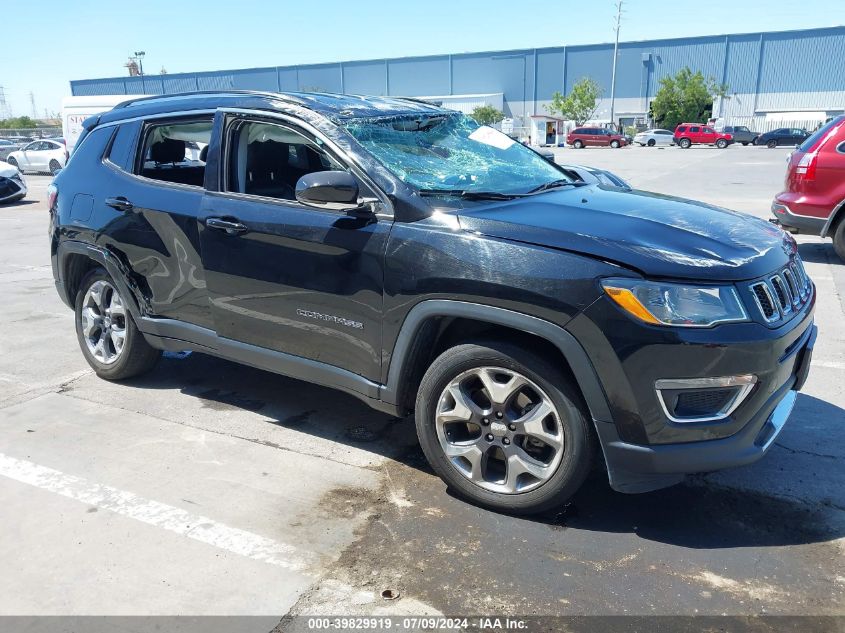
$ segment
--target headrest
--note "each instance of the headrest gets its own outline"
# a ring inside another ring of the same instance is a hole
[[[199,156],[199,160],[203,162],[207,162],[207,158],[210,145],[205,145],[200,152]]]
[[[152,144],[150,152],[151,159],[157,163],[173,163],[185,161],[185,152],[186,146],[185,141],[167,138]]]

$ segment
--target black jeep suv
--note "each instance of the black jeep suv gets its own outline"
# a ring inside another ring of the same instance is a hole
[[[816,329],[813,323],[815,293],[790,236],[763,220],[681,199],[587,183],[504,135],[461,114],[411,99],[333,95],[224,92],[133,99],[87,121],[76,151],[50,190],[52,260],[58,293],[74,311],[81,352],[100,377],[117,381],[151,369],[163,350],[194,350],[339,389],[382,411],[401,416],[414,411],[419,441],[432,466],[455,491],[482,505],[510,512],[535,512],[558,505],[577,490],[597,456],[603,455],[612,488],[631,493],[676,484],[685,474],[747,464],[762,456],[782,429],[807,374]]]

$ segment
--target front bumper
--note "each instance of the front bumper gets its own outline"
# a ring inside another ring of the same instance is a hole
[[[608,468],[611,486],[619,492],[646,492],[678,483],[687,474],[713,471],[749,464],[763,457],[778,437],[791,413],[797,398],[797,393],[803,386],[808,374],[817,333],[816,325],[811,325],[806,340],[798,353],[794,371],[787,382],[781,386],[751,420],[738,433],[725,438],[698,442],[644,446],[621,441],[614,425],[600,422],[596,423]]]
[[[12,178],[0,177],[0,203],[4,203],[19,200],[25,197],[27,192],[27,188],[25,182],[22,177],[18,178]]]

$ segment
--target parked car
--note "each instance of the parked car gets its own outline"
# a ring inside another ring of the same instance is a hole
[[[21,148],[20,144],[14,142],[10,140],[4,139],[0,139],[0,161],[5,161],[8,157],[10,153],[17,150]]]
[[[637,133],[632,140],[642,146],[668,146],[674,144],[673,131],[662,129],[650,129]]]
[[[779,436],[809,370],[815,337],[815,287],[804,271],[793,237],[764,220],[687,200],[585,183],[501,133],[459,112],[402,98],[316,94],[203,93],[145,98],[88,119],[72,160],[48,188],[52,266],[59,295],[74,311],[80,351],[98,376],[115,381],[152,370],[163,350],[194,350],[339,389],[394,417],[414,412],[417,434],[427,459],[452,490],[480,505],[517,514],[558,507],[578,489],[599,454],[615,490],[639,493],[677,483],[685,474],[747,464],[763,456]],[[208,143],[207,162],[185,160],[187,141]]]
[[[586,127],[573,129],[567,136],[566,143],[578,149],[590,146],[607,146],[615,148],[622,147],[628,144],[624,135],[618,134],[606,128]]]
[[[744,146],[751,144],[755,144],[759,135],[757,132],[752,131],[746,126],[725,126],[722,132],[732,135],[734,142],[740,143]]]
[[[16,167],[23,173],[30,172],[48,172],[54,175],[67,164],[68,152],[62,139],[56,139],[32,141],[21,149],[10,153],[7,162]]]
[[[810,136],[810,132],[802,128],[778,128],[778,129],[759,135],[756,144],[770,148],[775,148],[779,146],[795,146],[801,144]]]
[[[19,170],[15,167],[7,163],[0,161],[0,204],[17,201],[24,198],[27,193],[27,187],[24,179]]]
[[[734,142],[732,135],[724,132],[717,132],[713,127],[695,123],[682,123],[676,127],[673,137],[674,142],[680,147],[686,149],[695,144],[701,144],[714,145],[720,149],[724,149]]]
[[[772,205],[772,212],[777,222],[792,232],[832,238],[835,252],[845,262],[845,116],[839,116],[832,119],[803,142],[791,155],[788,163],[785,190],[776,196]]]

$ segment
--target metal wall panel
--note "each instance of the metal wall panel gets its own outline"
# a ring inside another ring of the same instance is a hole
[[[761,40],[759,35],[746,35],[744,36],[728,36],[728,61],[725,79],[731,93],[741,94],[745,93],[754,94],[756,90]]]
[[[298,79],[299,83],[298,90],[309,92],[324,92],[339,93],[342,91],[341,87],[340,64],[329,64],[331,65],[307,66],[302,66],[298,67]]]
[[[185,76],[187,75],[166,75],[161,78],[164,93],[169,94],[194,91],[198,89],[197,77],[194,75]]]
[[[538,102],[550,99],[550,98],[555,91],[562,91],[563,87],[564,66],[565,60],[565,49],[538,49],[536,67],[537,67],[536,88],[536,95]],[[538,106],[538,113],[544,112]]]
[[[197,75],[197,85],[199,90],[229,90],[234,88],[234,80],[232,72],[222,72],[220,73],[205,73]]]
[[[124,86],[125,94],[161,94],[164,92],[162,84],[161,76],[155,75],[146,75],[143,77],[138,76],[134,77],[127,77],[124,81]]]
[[[387,69],[388,94],[403,96],[450,95],[450,81],[449,56],[438,56],[437,57],[396,59],[385,62]],[[486,92],[494,92],[492,89]]]
[[[275,68],[260,68],[237,71],[233,72],[233,88],[238,89],[244,89],[268,91],[279,91],[279,86],[278,75]]]
[[[344,92],[349,94],[368,95],[386,95],[387,64],[383,61],[374,62],[351,62],[343,64],[343,74]]]

